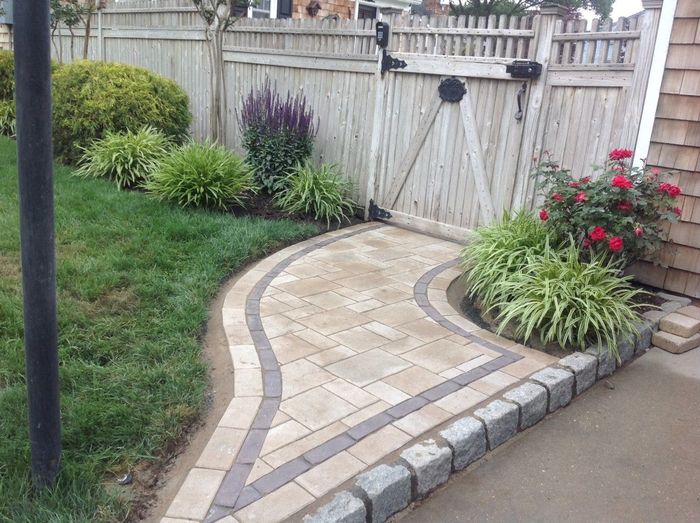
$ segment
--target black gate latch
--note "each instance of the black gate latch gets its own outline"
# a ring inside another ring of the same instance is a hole
[[[532,61],[516,60],[511,64],[506,66],[506,72],[510,74],[514,78],[539,78],[542,71],[542,64]]]

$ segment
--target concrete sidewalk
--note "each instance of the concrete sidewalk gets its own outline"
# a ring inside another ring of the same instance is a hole
[[[498,449],[474,468],[458,474],[443,488],[414,510],[399,517],[402,523],[489,521],[504,522],[700,522],[700,349],[676,356],[655,348],[607,380],[602,381],[570,405]]]

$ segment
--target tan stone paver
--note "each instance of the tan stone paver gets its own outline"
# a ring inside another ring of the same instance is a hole
[[[180,488],[175,498],[170,505],[166,513],[166,517],[202,520],[206,515],[211,503],[224,476],[225,472],[217,470],[212,470],[197,468],[193,468],[189,473],[183,484]]]
[[[520,380],[504,372],[496,371],[486,376],[475,381],[468,386],[487,395],[492,395]]]
[[[453,263],[462,247],[457,244],[395,227],[367,224],[331,233],[291,246],[258,263],[237,281],[224,300],[222,317],[234,370],[234,396],[197,463],[167,511],[166,520],[203,521],[221,484],[222,492],[248,484],[233,515],[221,520],[272,523],[283,521],[348,479],[454,417],[472,409],[557,359],[487,332],[460,315],[447,301],[446,289],[460,273]],[[504,355],[523,359],[497,369],[482,366]],[[244,476],[231,488],[233,474],[224,476],[233,467]],[[292,262],[288,257],[305,249],[304,254]],[[320,248],[317,243],[332,237],[334,241]],[[218,505],[219,515],[228,510]],[[261,278],[270,284],[261,287]]]
[[[366,464],[347,452],[342,452],[324,462],[298,477],[295,481],[316,497],[319,497],[339,485],[365,468]]]
[[[237,512],[233,515],[242,523],[270,523],[282,521],[315,500],[313,496],[297,484],[292,482],[287,484],[268,495]]]
[[[394,426],[389,425],[368,436],[358,443],[348,449],[348,452],[368,465],[372,465],[388,454],[399,448],[411,439],[410,435],[400,430]]]
[[[341,398],[321,387],[315,387],[315,388],[282,402],[280,408],[291,417],[313,430],[319,429],[354,412],[358,409]]]
[[[358,386],[361,387],[411,366],[409,362],[380,349],[373,349],[333,364],[327,367],[328,370],[338,376],[345,379]]]
[[[383,382],[400,390],[411,396],[415,396],[445,381],[445,379],[421,367],[413,366],[405,370],[383,379]]]

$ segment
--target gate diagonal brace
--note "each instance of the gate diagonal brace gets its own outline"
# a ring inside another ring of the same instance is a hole
[[[407,67],[407,63],[403,60],[397,59],[388,54],[384,48],[382,51],[381,73],[382,75],[387,71],[391,69],[402,69]]]

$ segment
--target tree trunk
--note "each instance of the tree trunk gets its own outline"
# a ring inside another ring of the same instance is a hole
[[[226,138],[225,133],[225,123],[223,107],[225,100],[225,84],[224,69],[223,46],[223,29],[218,27],[218,19],[210,27],[207,33],[207,40],[211,73],[210,74],[210,99],[209,118],[210,134],[212,142],[221,144],[225,143]]]
[[[75,35],[72,27],[69,27],[70,37],[70,57],[72,63],[74,60],[74,41]]]
[[[88,59],[91,30],[92,13],[93,5],[91,2],[88,6],[89,11],[86,16],[87,16],[85,23],[85,34],[83,46],[83,59],[86,60]]]

